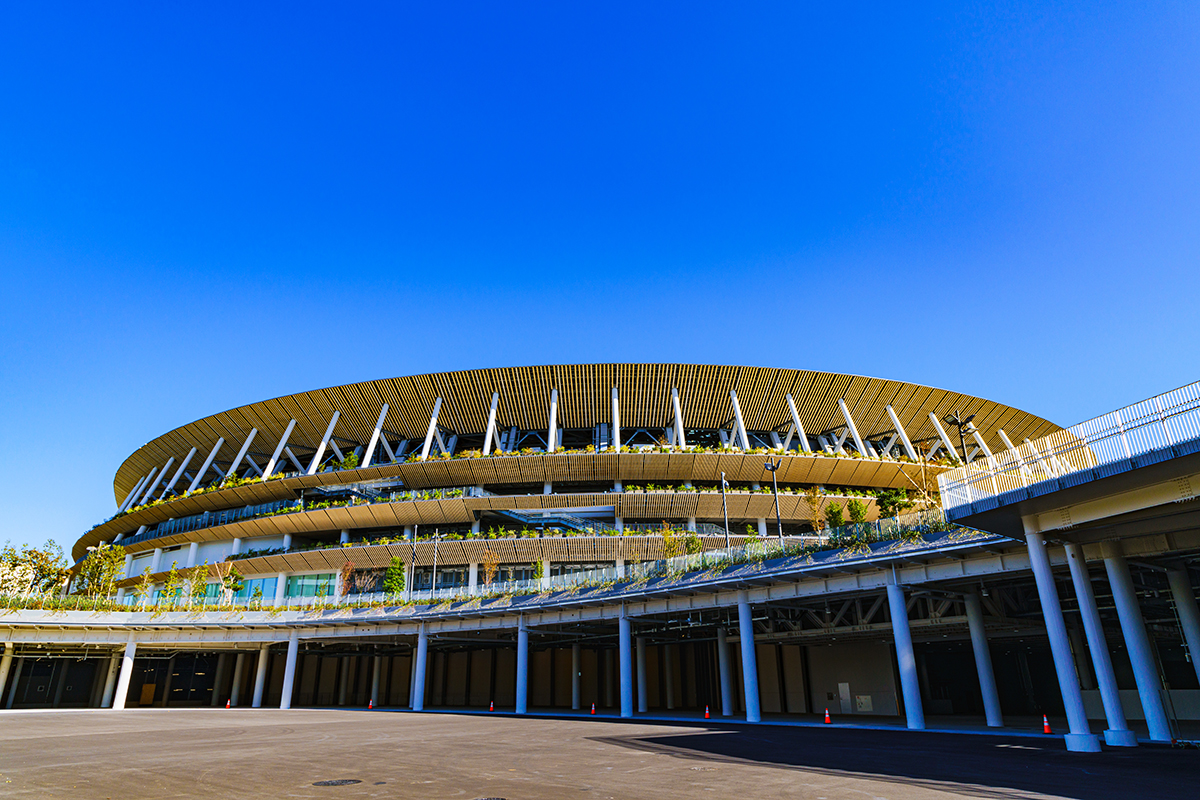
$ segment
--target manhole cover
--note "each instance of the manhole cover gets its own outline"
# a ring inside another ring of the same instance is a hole
[[[351,785],[361,783],[361,780],[355,779],[338,779],[334,780],[328,780],[315,782],[311,785],[318,786],[334,786]]]

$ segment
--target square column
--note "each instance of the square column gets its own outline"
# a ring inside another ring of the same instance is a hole
[[[121,657],[116,654],[110,657],[101,700],[101,708],[111,708],[115,689],[117,676],[121,665]]]

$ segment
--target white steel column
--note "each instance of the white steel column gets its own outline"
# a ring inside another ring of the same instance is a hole
[[[1076,544],[1066,544],[1066,555],[1092,662],[1093,670],[1104,707],[1108,728],[1104,733],[1105,743],[1114,746],[1137,746],[1136,736],[1128,727],[1120,699],[1106,639],[1101,623],[1088,570],[1081,547]]]
[[[263,479],[264,481],[270,477],[274,471],[276,465],[286,446],[290,436],[296,424],[296,419],[291,419],[277,445],[263,472]]]
[[[113,700],[117,677],[121,664],[121,656],[114,653],[110,658],[101,699],[101,708],[111,708]]]
[[[980,597],[973,592],[964,596],[966,613],[985,711],[987,727],[1003,727],[1003,721],[988,642]]]
[[[375,450],[381,437],[383,424],[389,409],[388,403],[384,403],[379,416],[373,430],[361,464],[362,467],[369,467]]]
[[[557,389],[552,389],[550,403],[547,442],[547,452],[556,452],[558,443],[557,410],[558,404]]]
[[[332,415],[326,431],[317,449],[314,453],[313,457],[305,474],[311,475],[315,474],[318,467],[340,416],[340,410],[335,410]]]
[[[1155,741],[1172,741],[1172,736],[1162,700],[1162,683],[1156,666],[1151,642],[1147,634],[1130,573],[1117,542],[1104,542],[1102,546],[1104,561],[1119,619],[1151,739]]]
[[[186,568],[191,568],[195,566],[198,555],[199,542],[190,542],[186,562]]]
[[[233,673],[230,696],[230,703],[231,707],[238,707],[240,699],[240,692],[245,661],[245,653],[239,651],[236,656]]]
[[[619,643],[619,675],[620,717],[625,718],[633,717],[633,665],[631,633],[631,622],[622,605],[619,621],[618,635]]]
[[[137,646],[132,637],[126,646],[122,657],[120,671],[112,704],[112,710],[124,710],[133,670]]]
[[[947,448],[952,457],[956,459],[962,458],[965,465],[965,454],[959,455],[957,449],[952,442],[943,427],[940,421],[934,412],[930,412],[929,417],[936,431],[943,446]]]
[[[379,706],[379,690],[381,675],[381,656],[377,655],[373,657],[372,676],[371,689],[369,701],[372,706]]]
[[[1186,565],[1166,570],[1173,601],[1176,607],[1189,657],[1199,680],[1200,678],[1200,615]]]
[[[161,560],[163,552],[163,548],[154,548],[150,565],[151,574],[156,574],[160,571],[161,565]]]
[[[733,685],[732,672],[727,635],[724,624],[717,629],[717,643],[720,691],[721,695],[721,712],[723,716],[732,716],[734,712]]]
[[[263,701],[266,681],[269,665],[269,659],[270,655],[269,651],[270,643],[266,642],[261,645],[257,658],[255,682],[252,700],[252,708],[261,708]]]
[[[410,707],[415,711],[422,711],[424,707],[426,677],[428,654],[428,634],[425,622],[420,622],[417,643],[413,666],[413,683],[410,700]]]
[[[860,455],[865,456],[869,455],[862,439],[843,398],[839,398],[838,403],[840,410],[847,425]]]
[[[496,428],[496,418],[499,396],[498,392],[494,392],[492,398],[484,438],[484,442],[482,452],[484,456],[489,455],[494,441],[498,453],[501,449]]]
[[[518,715],[527,713],[529,659],[528,648],[529,650],[528,632],[525,619],[522,615],[518,620],[517,643],[516,664],[515,711]]]
[[[479,563],[472,563],[468,565],[468,592],[472,595],[476,594],[478,587],[478,581]]]
[[[192,447],[183,461],[179,466],[171,480],[164,488],[159,497],[161,499],[171,492],[186,468],[188,464],[198,450],[194,447]]]
[[[674,415],[675,437],[674,447],[681,450],[687,448],[685,432],[678,390],[677,388],[672,388],[672,406]]]
[[[226,474],[226,476],[230,475],[236,472],[241,462],[246,455],[257,433],[257,429],[253,427],[244,441]]]
[[[1068,720],[1069,732],[1065,737],[1065,743],[1068,750],[1082,752],[1099,752],[1100,746],[1097,736],[1091,734],[1075,669],[1055,583],[1043,535],[1027,531],[1026,535],[1031,567],[1035,578],[1064,706]]]
[[[580,685],[581,675],[581,645],[575,642],[572,646],[572,710],[581,710],[581,689]]]
[[[889,611],[895,641],[897,664],[900,677],[907,725],[909,729],[920,730],[925,728],[923,709],[907,612],[905,595],[902,587],[894,583],[889,583],[886,588],[889,605]]]
[[[738,598],[739,633],[746,713],[747,722],[760,722],[761,716],[752,612],[746,591],[739,591]]]
[[[636,640],[636,659],[637,699],[638,713],[644,713],[648,711],[646,660],[646,637],[639,636]]]
[[[611,446],[614,451],[619,451],[620,447],[621,437],[619,410],[619,400],[618,389],[615,385],[612,389],[612,425]]]
[[[437,431],[437,421],[443,398],[437,397],[431,415],[431,417],[426,436],[424,440],[419,461],[427,461],[434,436]]]
[[[199,485],[203,477],[207,472],[219,450],[223,445],[225,440],[221,437],[217,441],[186,491],[189,492],[194,491]]]
[[[298,648],[298,631],[293,629],[289,637],[281,695],[280,709],[290,709],[294,685]]]
[[[786,395],[786,399],[792,421],[792,427],[784,443],[783,449],[787,450],[790,446],[791,437],[795,434],[798,438],[798,442],[800,449],[804,452],[811,452],[806,433],[804,429],[791,394]]]
[[[151,483],[150,487],[141,498],[137,505],[142,505],[148,502],[166,474],[175,461],[172,455],[168,460],[160,472],[157,478]]]
[[[730,393],[731,402],[734,413],[736,431],[741,442],[740,448],[747,451],[749,447],[748,438],[743,419],[742,414],[735,390],[731,388]]]
[[[273,600],[273,605],[277,607],[283,605],[286,600],[286,587],[288,575],[289,574],[282,572],[277,574],[275,592]]]
[[[126,497],[118,507],[117,512],[119,514],[132,504],[133,499],[137,497],[140,490],[144,485],[153,475],[157,468],[153,468],[150,475],[141,477],[131,492]]]
[[[11,709],[14,703],[20,677],[25,659],[23,656],[16,659],[16,666],[12,671],[13,673],[4,707],[7,709]]]
[[[894,410],[890,404],[886,406],[886,410],[903,445],[907,456],[914,461],[918,460],[916,452],[907,434]]]

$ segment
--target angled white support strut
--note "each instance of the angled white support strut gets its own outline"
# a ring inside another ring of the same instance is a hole
[[[677,449],[687,449],[683,418],[678,389],[673,387],[672,392],[672,404],[674,416],[675,438],[674,444]]]
[[[291,433],[296,425],[296,419],[291,419],[284,432],[275,450],[266,467],[263,471],[263,481],[271,476],[286,446]]]
[[[900,421],[892,406],[888,403],[886,410],[903,445],[907,456],[914,461],[918,460],[915,449],[912,444],[910,439]]]
[[[429,425],[420,456],[420,461],[425,461],[427,460],[433,439],[437,431],[437,424],[438,416],[442,402],[442,398],[438,397],[435,402],[432,412]]]
[[[929,417],[939,437],[941,443],[950,453],[953,458],[957,459],[961,457],[965,457],[965,453],[960,455],[947,434],[938,418],[934,412],[930,412]],[[964,464],[966,463],[964,458]]]
[[[799,445],[803,452],[811,452],[806,433],[801,421],[791,394],[786,395],[786,400],[792,421],[792,426],[784,442],[783,447],[785,451],[789,448],[793,435],[797,436]]]
[[[485,456],[490,454],[494,442],[496,449],[499,453],[501,449],[496,427],[496,417],[498,406],[499,396],[498,392],[494,392],[492,396],[488,419],[484,437],[484,442],[482,451]]]
[[[145,504],[151,497],[172,465],[173,465],[176,459],[172,456],[168,460],[159,473],[158,477],[151,483],[150,487],[142,497],[138,504]]]
[[[744,423],[739,403],[734,389],[730,389],[730,393],[731,403],[733,408],[737,435],[740,440],[740,448],[748,451],[749,447],[748,437]]]
[[[171,480],[166,486],[160,496],[161,499],[171,492],[186,468],[188,464],[198,450],[193,446],[178,468]]]
[[[335,410],[331,418],[326,431],[315,453],[306,472],[307,475],[314,475],[320,464],[326,448],[330,441],[333,431],[340,416],[340,410]]]
[[[840,410],[854,441],[860,455],[865,456],[870,454],[867,450],[845,402],[843,398],[839,398],[838,403]]]
[[[117,513],[121,513],[132,504],[132,501],[137,497],[140,490],[144,485],[156,472],[158,468],[153,468],[150,474],[140,478],[131,492],[126,497],[118,507]]]
[[[224,443],[224,438],[220,436],[186,491],[190,492],[194,491],[199,485],[202,479],[207,472],[218,452]]]
[[[376,447],[382,435],[382,430],[383,424],[389,409],[388,403],[384,403],[379,416],[375,425],[363,458],[362,467],[369,467]]]
[[[226,474],[230,474],[235,473],[242,461],[245,457],[257,433],[257,428],[252,428],[228,470]]]
[[[614,386],[612,390],[612,442],[611,446],[614,451],[619,451],[621,444],[621,433],[619,411],[619,400],[618,389]]]
[[[547,452],[555,452],[557,448],[557,416],[558,400],[557,389],[552,389],[550,402],[547,440]]]

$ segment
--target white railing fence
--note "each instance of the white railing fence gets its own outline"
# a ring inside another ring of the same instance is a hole
[[[1065,485],[1072,485],[1071,475],[1079,482],[1116,473],[1200,449],[1200,382],[1196,382],[1056,432],[1036,440],[943,473],[938,478],[943,507],[948,511],[1053,479],[1064,479]],[[1083,476],[1085,470],[1095,471]]]

